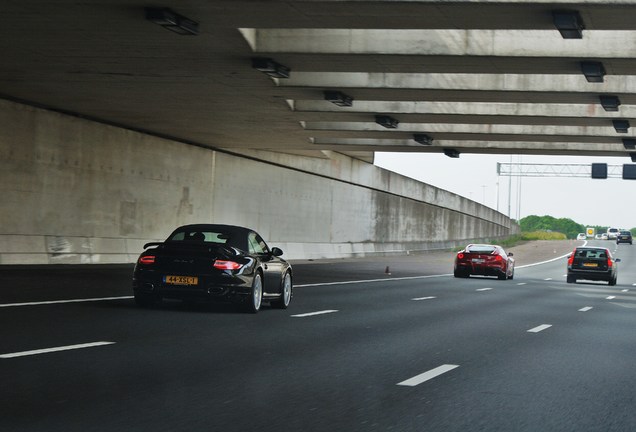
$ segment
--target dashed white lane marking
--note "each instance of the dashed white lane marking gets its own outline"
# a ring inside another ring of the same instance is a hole
[[[414,298],[410,300],[416,301],[427,300],[431,299],[435,299],[437,297],[433,296],[427,296],[429,297],[426,297]]]
[[[449,273],[447,274],[432,275],[416,276],[405,277],[387,278],[381,279],[361,280],[334,282],[332,282],[294,285],[294,288],[306,287],[327,286],[339,285],[358,284],[362,284],[376,282],[398,281],[411,280],[424,279],[445,277],[453,275]]]
[[[80,349],[93,347],[113,344],[116,342],[101,341],[90,343],[80,344],[42,349],[11,353],[5,354],[0,355],[0,358],[11,358],[34,355],[56,352],[70,350]]]
[[[308,317],[313,316],[326,314],[338,312],[338,310],[322,310],[324,311],[319,311],[307,313],[291,315],[291,317],[297,317],[299,318],[304,317]]]
[[[624,289],[622,290],[620,291],[622,292],[629,292],[629,289]]]
[[[438,376],[459,367],[458,365],[445,364],[433,369],[423,373],[401,382],[396,385],[403,386],[408,386],[412,387],[420,384]]]
[[[578,310],[578,311],[585,312],[589,311],[590,310],[594,308],[592,307],[591,307],[587,306],[589,307],[584,307]]]
[[[526,332],[537,333],[553,326],[549,324],[544,324],[528,330]]]
[[[524,282],[521,282],[516,284],[519,286],[522,286],[528,284]]]
[[[605,298],[608,300],[616,299],[615,298],[615,296],[609,296]]]
[[[132,299],[134,296],[122,296],[120,297],[115,297],[93,298],[80,299],[62,300],[48,301],[30,302],[18,303],[0,304],[0,307],[11,307],[26,306],[45,305],[54,304],[75,303],[82,302],[105,301],[127,299]]]
[[[544,281],[550,281],[554,279],[551,278],[545,278]]]
[[[492,288],[479,288],[481,289],[476,289],[476,291],[485,291],[492,290]]]

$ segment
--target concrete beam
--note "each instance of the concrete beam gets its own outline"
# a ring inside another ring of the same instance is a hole
[[[355,101],[352,107],[339,107],[324,100],[299,100],[294,103],[294,111],[301,112],[320,112],[344,114],[351,113],[378,113],[389,112],[395,114],[433,114],[510,116],[521,117],[561,117],[592,118],[605,117],[609,119],[614,118],[636,118],[636,105],[620,105],[620,111],[612,112],[605,111],[599,103],[589,104],[569,104],[505,103],[469,102],[427,102],[391,101]]]
[[[582,73],[569,75],[487,74],[463,74],[459,73],[445,74],[434,73],[428,74],[378,73],[328,73],[296,72],[289,79],[279,80],[276,84],[280,87],[301,87],[353,89],[358,88],[392,89],[392,90],[405,89],[419,90],[423,89],[510,92],[561,92],[586,93],[592,92],[607,93],[629,93],[636,87],[636,76],[618,76],[614,75],[606,76],[603,83],[588,83]]]
[[[369,54],[466,56],[521,57],[597,58],[630,58],[636,56],[636,42],[631,31],[585,31],[585,37],[581,39],[563,39],[557,30],[484,30],[420,29],[416,30],[354,29],[242,29],[254,52],[272,54],[287,53],[361,55]]]

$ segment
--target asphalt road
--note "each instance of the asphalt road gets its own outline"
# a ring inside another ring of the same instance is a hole
[[[265,309],[253,316],[223,305],[187,305],[171,301],[156,309],[137,309],[130,297],[130,266],[115,266],[54,269],[43,267],[1,269],[0,297],[0,431],[512,431],[636,431],[635,331],[636,325],[636,248],[602,241],[622,259],[616,287],[599,282],[565,284],[565,259],[517,269],[514,280],[502,281],[492,278],[454,279],[449,268],[403,270],[403,276],[371,273],[361,260],[359,270],[337,275],[337,268],[308,263],[296,265],[296,285],[291,306],[286,310]]]

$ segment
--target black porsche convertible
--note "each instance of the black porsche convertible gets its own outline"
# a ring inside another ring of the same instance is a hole
[[[164,298],[192,301],[227,301],[242,305],[248,312],[257,313],[263,302],[269,302],[272,307],[284,309],[289,306],[292,296],[292,269],[290,264],[280,257],[284,252],[275,246],[271,250],[259,234],[248,228],[229,225],[207,224],[184,225],[172,232],[164,242],[147,243],[136,263],[133,276],[133,290],[136,304],[143,307],[152,306]]]

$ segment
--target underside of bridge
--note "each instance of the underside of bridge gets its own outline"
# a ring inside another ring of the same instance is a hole
[[[0,97],[144,132],[189,144],[238,152],[255,149],[322,157],[326,149],[371,162],[374,152],[439,152],[453,157],[466,153],[628,156],[635,151],[632,124],[636,115],[636,3],[627,1],[530,2],[504,1],[359,1],[315,0],[289,1],[195,0],[152,3],[125,0],[44,1],[12,0],[3,2],[0,32]]]

